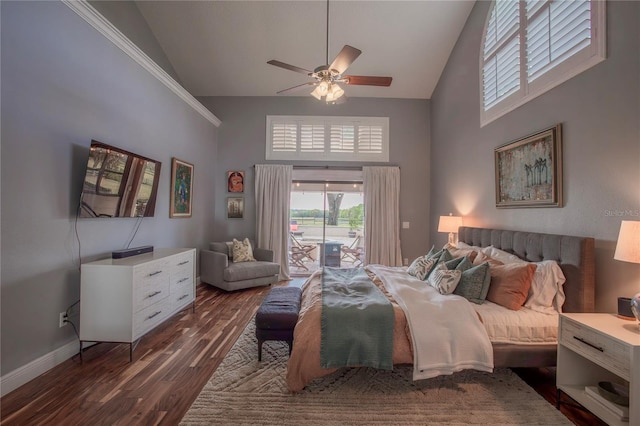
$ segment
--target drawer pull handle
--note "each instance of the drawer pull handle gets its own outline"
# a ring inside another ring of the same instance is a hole
[[[155,317],[160,314],[161,314],[162,311],[158,311],[153,314],[147,317],[147,320],[149,320]]]
[[[180,283],[190,280],[189,279],[191,278],[186,277],[181,279],[177,282]]]
[[[190,262],[188,261],[185,261],[178,263],[178,266],[185,265],[183,264],[187,264]]]
[[[148,295],[147,298],[151,298],[161,293],[163,291],[157,290],[159,291],[155,291],[155,292]]]
[[[179,298],[178,299],[178,300],[182,300],[190,295],[186,294],[185,294],[183,295]]]
[[[587,345],[601,352],[605,352],[603,348],[589,342],[582,338],[575,336],[572,337],[582,343]]]
[[[154,276],[159,274],[162,273],[162,270],[160,270],[149,274],[148,276]]]

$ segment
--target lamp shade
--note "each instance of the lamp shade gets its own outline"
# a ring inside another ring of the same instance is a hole
[[[614,257],[614,259],[634,263],[640,263],[640,221],[622,221],[621,224]]]
[[[454,216],[450,215],[448,216],[440,216],[438,228],[438,232],[457,233],[460,226],[462,226],[462,216]]]

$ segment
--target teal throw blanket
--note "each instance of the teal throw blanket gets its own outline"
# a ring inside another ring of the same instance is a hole
[[[321,367],[330,368],[357,366],[364,366],[388,370],[392,369],[394,318],[393,307],[385,295],[374,284],[363,269],[342,269],[324,268],[322,280],[321,350]]]

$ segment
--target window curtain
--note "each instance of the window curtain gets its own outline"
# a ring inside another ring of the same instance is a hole
[[[380,264],[388,266],[402,266],[402,260],[400,242],[399,197],[400,191],[400,172],[399,167],[363,167],[363,180],[365,215],[365,264]]]
[[[290,199],[292,180],[292,165],[255,165],[256,225],[256,238],[258,247],[274,251],[274,262],[281,264],[279,280],[290,279],[288,260],[289,223]]]

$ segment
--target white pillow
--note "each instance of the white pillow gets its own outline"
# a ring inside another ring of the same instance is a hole
[[[427,283],[438,291],[439,293],[444,295],[453,293],[459,282],[463,272],[459,270],[449,270],[444,263],[439,263],[427,279]]]
[[[417,278],[417,279],[424,280],[424,279],[438,260],[438,258],[429,258],[427,255],[416,258],[407,269],[407,273]]]
[[[565,300],[565,295],[563,289],[563,285],[566,280],[564,275],[560,267],[556,261],[550,260],[534,263],[537,265],[527,299],[524,305],[526,307],[539,312],[550,313],[562,312],[562,306]]]
[[[480,251],[484,248],[477,246],[472,246],[467,244],[463,242],[458,242],[457,244],[457,248],[462,249],[471,249],[479,251]]]
[[[489,246],[482,249],[482,252],[491,257],[495,259],[500,261],[505,264],[511,264],[518,263],[522,264],[527,263],[526,261],[513,254],[507,252],[496,248],[492,246]]]

